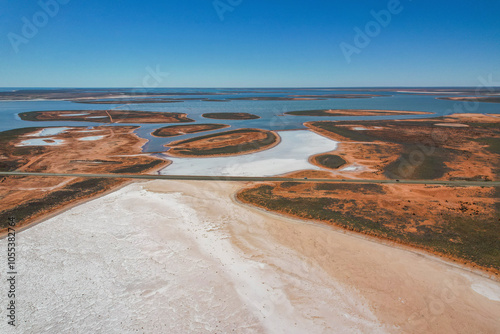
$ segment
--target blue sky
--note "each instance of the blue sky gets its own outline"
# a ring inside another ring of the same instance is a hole
[[[478,86],[478,77],[492,76],[500,83],[500,36],[500,1],[435,1],[418,0],[364,1],[305,1],[217,0],[215,7],[213,0],[136,1],[124,0],[56,0],[26,1],[0,0],[0,87],[140,87],[151,70],[160,70],[159,80],[148,81],[146,85],[164,87],[317,87],[390,86]],[[388,13],[392,9],[390,20],[385,16],[384,26],[375,21],[371,11]],[[58,4],[58,13],[45,14],[40,3],[53,4],[47,8],[54,10],[53,2]],[[356,27],[365,35],[367,23],[371,34],[355,43]],[[31,24],[39,31],[28,30]]]

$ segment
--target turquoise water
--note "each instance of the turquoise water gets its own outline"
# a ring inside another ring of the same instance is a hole
[[[408,93],[398,93],[399,88],[391,91],[363,90],[291,89],[152,89],[147,92],[175,94],[165,98],[202,98],[217,99],[267,96],[282,97],[294,95],[367,94],[385,95],[384,97],[343,99],[344,98],[304,101],[257,101],[233,100],[226,102],[219,102],[188,100],[178,103],[124,104],[88,104],[54,100],[8,101],[0,101],[0,131],[23,127],[58,126],[98,126],[102,123],[61,121],[53,122],[29,122],[20,120],[18,116],[19,112],[49,110],[86,110],[119,109],[185,113],[197,122],[230,124],[231,129],[246,128],[255,128],[277,130],[304,129],[303,122],[314,120],[366,120],[402,118],[423,118],[460,112],[477,113],[499,112],[500,105],[493,103],[470,103],[435,99],[440,96],[451,96],[444,94],[420,95]],[[300,110],[312,110],[314,109],[360,109],[422,111],[432,112],[437,115],[427,115],[376,117],[335,117],[283,116],[284,112]],[[149,133],[167,124],[141,124],[136,134],[151,141],[143,148],[147,152],[163,151],[163,145],[174,139],[154,138]],[[205,119],[200,115],[212,112],[245,112],[258,115],[262,118],[256,120],[234,121]],[[116,90],[112,92],[134,94],[132,90]],[[175,137],[175,140],[190,138],[198,134]],[[84,92],[101,90],[80,90]],[[212,131],[215,132],[226,131],[226,129]],[[201,95],[182,95],[199,93]]]

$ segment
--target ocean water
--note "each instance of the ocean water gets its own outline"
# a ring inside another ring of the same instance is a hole
[[[392,90],[356,89],[262,89],[153,89],[147,91],[156,94],[169,94],[167,98],[189,99],[179,103],[123,104],[89,104],[58,100],[0,101],[0,131],[26,127],[97,126],[104,124],[96,122],[77,122],[67,121],[45,122],[33,122],[23,121],[17,116],[20,112],[50,110],[70,110],[81,111],[88,110],[117,109],[185,113],[198,123],[222,123],[230,125],[230,129],[249,128],[256,128],[279,131],[283,130],[304,129],[303,123],[312,120],[363,120],[417,118],[432,117],[462,112],[477,113],[499,112],[500,105],[493,103],[470,103],[435,99],[442,96],[458,96],[454,93],[430,94],[400,93],[405,89],[397,88]],[[432,115],[345,117],[319,117],[283,115],[287,111],[310,110],[316,109],[364,109],[387,110],[422,111],[435,113]],[[330,95],[332,94],[366,94],[385,95],[382,97],[346,99],[342,98],[326,98],[322,100],[292,101],[272,101],[232,100],[224,102],[189,100],[195,98],[224,99],[229,98],[243,98],[264,96],[269,97],[283,97],[295,95]],[[140,126],[136,133],[149,141],[143,148],[145,152],[155,152],[164,151],[164,145],[173,140],[190,138],[200,134],[192,134],[171,138],[156,138],[151,136],[152,131],[170,124],[129,124]],[[203,118],[201,114],[214,112],[248,112],[262,117],[255,120],[216,120]],[[133,95],[135,91],[130,89],[112,89],[112,93]],[[104,91],[97,89],[76,90],[75,95],[79,92]],[[226,131],[229,129],[220,129],[212,132]],[[2,91],[15,90],[6,88]]]

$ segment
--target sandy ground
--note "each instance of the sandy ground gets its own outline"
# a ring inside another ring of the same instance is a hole
[[[288,219],[236,203],[232,197],[241,184],[219,182],[153,181],[131,184],[115,192],[76,207],[18,234],[18,332],[29,333],[367,333],[401,332],[410,333],[498,333],[500,326],[500,284],[429,256],[384,245],[321,225]],[[4,319],[0,324],[0,333],[11,333]],[[6,294],[1,294],[1,305],[6,305]],[[0,241],[0,248],[5,249],[6,239]]]

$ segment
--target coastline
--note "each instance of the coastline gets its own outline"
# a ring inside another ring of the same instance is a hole
[[[460,269],[464,270],[469,272],[500,283],[500,271],[495,269],[487,268],[471,263],[459,258],[455,258],[451,256],[447,256],[419,246],[405,243],[361,231],[354,231],[334,224],[330,224],[321,220],[300,218],[284,212],[276,212],[247,202],[237,197],[239,192],[248,187],[243,187],[232,195],[231,197],[235,203],[242,205],[262,213],[275,217],[279,217],[298,224],[308,224],[334,231],[341,234],[345,234],[368,241],[379,244],[410,252],[418,255],[427,257],[428,259]]]

